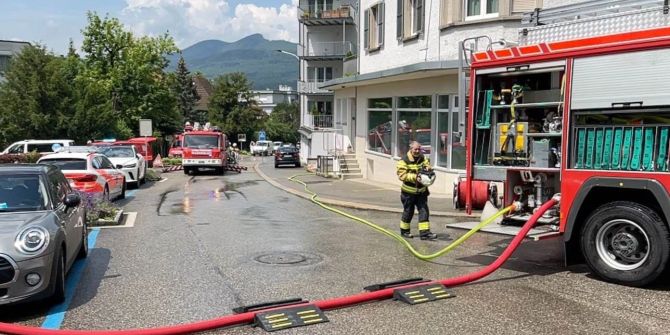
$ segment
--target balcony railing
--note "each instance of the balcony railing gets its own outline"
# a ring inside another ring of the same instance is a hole
[[[346,41],[332,41],[328,42],[317,42],[309,43],[306,51],[302,56],[311,57],[341,57],[343,58],[348,55],[356,55],[356,50],[355,46],[352,42]]]
[[[325,21],[330,20],[334,21],[338,19],[353,19],[353,11],[350,7],[346,6],[330,9],[324,9],[312,6],[299,6],[298,9],[298,16],[299,20],[323,20]]]
[[[309,94],[327,94],[332,93],[328,90],[318,88],[318,86],[323,84],[323,82],[310,81],[304,82],[306,81],[298,81],[298,93]]]
[[[315,128],[332,128],[333,126],[333,115],[312,115],[312,127]]]

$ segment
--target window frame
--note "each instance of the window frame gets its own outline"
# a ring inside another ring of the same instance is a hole
[[[425,26],[425,0],[397,0],[396,31],[396,36],[399,41],[408,41],[419,37],[423,33]]]
[[[385,6],[382,0],[371,5],[365,10],[364,23],[364,47],[366,51],[371,52],[379,50],[384,44],[384,38]]]
[[[463,6],[463,21],[473,21],[485,19],[496,18],[500,16],[500,1],[506,1],[504,0],[480,0],[480,9],[479,14],[475,15],[468,15],[468,2],[473,0],[463,0],[462,4]],[[489,1],[498,1],[498,7],[495,12],[491,13],[486,13],[486,9]]]

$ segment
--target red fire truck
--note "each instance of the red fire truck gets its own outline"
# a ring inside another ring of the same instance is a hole
[[[185,131],[183,135],[182,152],[182,162],[184,173],[187,174],[198,171],[201,168],[214,169],[217,174],[223,174],[227,165],[227,137],[216,127],[210,127],[208,122],[203,128],[196,122],[192,129]]]
[[[572,263],[585,261],[593,272],[605,280],[632,286],[648,285],[667,270],[670,253],[670,171],[669,167],[670,113],[670,27],[666,24],[635,30],[628,29],[606,35],[551,41],[544,36],[538,43],[474,52],[471,58],[465,196],[466,210],[472,210],[475,181],[499,182],[504,185],[504,204],[520,201],[524,209],[505,218],[502,224],[513,226],[526,221],[535,210],[556,193],[561,193],[560,208],[547,212],[538,222],[564,238],[566,261]],[[666,7],[656,9],[653,13],[668,22]]]

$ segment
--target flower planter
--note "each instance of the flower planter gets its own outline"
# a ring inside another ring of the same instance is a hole
[[[102,226],[112,226],[121,225],[123,216],[123,209],[118,209],[118,210],[113,219],[99,219],[91,224],[89,225],[93,227]]]

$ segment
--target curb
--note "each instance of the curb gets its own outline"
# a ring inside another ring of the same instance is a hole
[[[396,213],[403,213],[402,209],[384,206],[356,203],[328,198],[318,197],[319,201],[325,204],[348,208],[367,210],[371,210]],[[253,167],[255,172],[266,181],[275,187],[284,191],[305,199],[310,200],[312,196],[310,194],[303,192],[284,186],[265,174],[259,167],[259,163],[256,163]],[[465,213],[457,212],[431,211],[430,216],[450,217],[479,219],[479,217],[474,215],[469,215]]]

